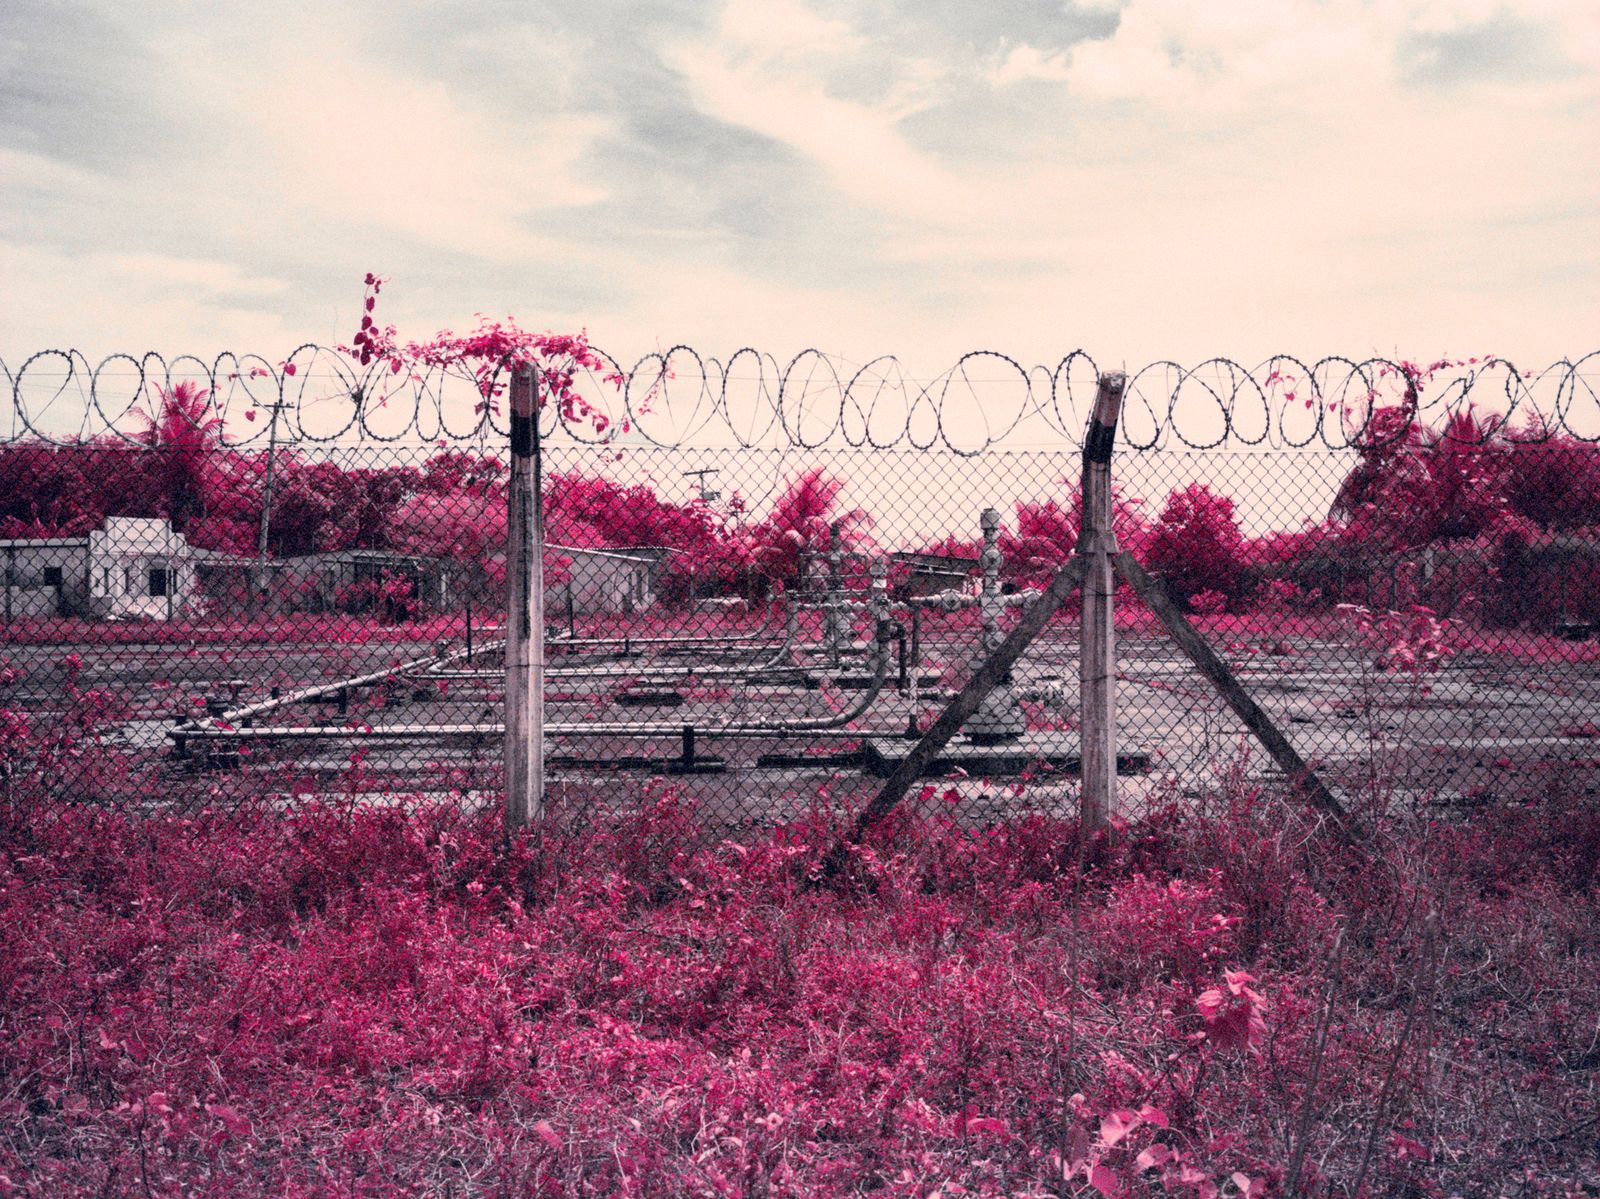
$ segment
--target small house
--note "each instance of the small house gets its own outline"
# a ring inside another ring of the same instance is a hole
[[[6,620],[54,616],[83,616],[96,619],[170,619],[186,612],[198,594],[192,549],[164,518],[108,517],[103,527],[81,537],[2,539],[0,545],[4,563],[4,613]]]
[[[632,613],[652,607],[656,600],[656,583],[669,551],[658,547],[626,548],[599,548],[550,545],[546,547],[546,611],[551,614]]]
[[[312,610],[329,611],[339,608],[366,611],[378,603],[378,588],[387,580],[408,582],[412,598],[438,611],[452,605],[445,563],[435,558],[380,549],[360,548],[321,552],[290,558],[284,564],[285,576],[299,580],[301,605]]]

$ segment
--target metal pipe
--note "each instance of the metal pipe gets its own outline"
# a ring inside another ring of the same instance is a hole
[[[709,645],[752,641],[767,635],[766,629],[748,634],[711,637],[642,637],[634,636],[611,638],[560,638],[551,643],[564,646],[576,645],[581,646],[652,645],[658,644],[677,645]]]
[[[504,724],[473,724],[391,729],[353,730],[340,726],[295,726],[279,728],[226,729],[191,725],[168,734],[173,737],[218,739],[298,739],[341,736],[354,739],[476,735],[504,735]],[[841,728],[863,715],[881,693],[887,674],[889,629],[886,621],[877,628],[876,642],[885,648],[875,655],[876,668],[868,687],[863,690],[859,699],[845,711],[823,717],[785,721],[746,721],[707,726],[696,726],[699,733],[710,736],[785,736],[817,733]],[[575,724],[546,723],[548,734],[568,736],[681,736],[683,723],[584,722]],[[222,718],[233,724],[229,713]]]
[[[467,737],[485,739],[501,737],[504,724],[457,724],[429,726],[375,727],[369,730],[354,730],[341,725],[185,729],[168,734],[176,741],[299,741],[341,739],[394,741],[446,737]],[[694,726],[697,737],[737,740],[783,740],[798,735],[788,729],[775,727],[708,727]],[[577,739],[593,736],[633,736],[641,726],[547,722],[546,728],[549,735]],[[853,729],[802,729],[799,735],[814,739],[897,738],[900,729],[861,728]],[[682,737],[683,724],[651,729],[640,737]]]
[[[744,665],[707,667],[629,666],[546,668],[545,679],[615,678],[669,680],[687,677],[736,678],[787,671],[805,671],[801,666],[783,663],[782,650],[764,662]],[[462,670],[454,671],[429,669],[419,673],[429,679],[490,679],[499,677],[499,672],[480,670]]]
[[[875,614],[872,678],[855,705],[834,716],[787,722],[736,722],[700,730],[718,736],[814,733],[840,727],[863,715],[880,694],[888,675],[891,606],[886,591],[887,566],[874,562],[870,598],[859,606]],[[489,672],[441,670],[446,664],[467,658],[470,649],[416,660],[365,675],[300,689],[272,699],[224,711],[218,719],[233,724],[268,714],[294,704],[336,693],[346,697],[354,689],[413,675],[434,679],[491,677]],[[725,678],[804,669],[796,665],[779,665],[793,644],[786,640],[763,663],[734,667],[715,667],[683,670],[682,676]],[[587,723],[577,726],[549,724],[549,732],[572,736],[588,732],[597,735],[658,735],[683,726],[661,726],[632,723]],[[668,681],[681,675],[676,671],[642,672],[636,669],[618,667],[567,671],[546,669],[546,675],[594,677],[629,677],[649,681]],[[232,735],[240,730],[207,729],[191,722],[169,734],[176,740],[197,736],[209,738]],[[490,726],[442,726],[402,732],[406,735],[456,735],[462,730],[491,728]],[[252,736],[305,736],[293,729],[250,729]],[[372,736],[339,726],[325,735]],[[504,639],[483,646],[485,653],[504,648]],[[683,644],[678,638],[652,638],[647,642]],[[903,647],[901,657],[902,687],[905,670]],[[318,726],[298,726],[313,731]],[[502,735],[505,726],[494,726]]]
[[[299,689],[262,701],[227,710],[221,718],[231,722],[262,716],[288,706],[333,695],[345,689],[355,689],[389,681],[418,670],[430,663],[441,661],[436,657],[427,657],[362,675]],[[459,659],[465,655],[461,650],[447,657]]]
[[[785,666],[782,661],[792,648],[788,641],[772,647],[768,657],[759,662],[736,666],[710,667],[634,667],[624,666],[602,667],[545,667],[545,678],[638,678],[647,677],[669,679],[690,675],[707,677],[734,678],[792,668],[798,670],[799,666]],[[460,679],[498,677],[497,672],[481,671],[445,671],[436,666],[422,671],[428,678],[443,679],[456,678]],[[503,647],[505,642],[499,641],[484,648],[491,651]],[[751,647],[763,650],[769,647]]]
[[[918,710],[921,668],[922,628],[922,606],[913,604],[911,608],[912,622],[910,683],[907,689],[908,707],[908,717],[905,735],[908,739],[920,739],[920,731],[918,725]]]

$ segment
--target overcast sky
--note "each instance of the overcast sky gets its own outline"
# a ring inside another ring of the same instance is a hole
[[[418,338],[487,311],[538,328],[588,327],[593,340],[624,361],[681,341],[721,357],[750,344],[780,357],[812,345],[858,360],[893,352],[928,373],[979,347],[1046,362],[1082,346],[1103,362],[1301,354],[1506,355],[1531,365],[1600,348],[1600,4],[1593,0],[909,0],[590,3],[257,3],[6,0],[0,12],[0,357],[12,364],[41,348],[281,355],[301,342],[349,338],[367,270],[389,276],[380,315]]]

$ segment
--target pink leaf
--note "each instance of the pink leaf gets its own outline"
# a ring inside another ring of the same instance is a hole
[[[1136,1113],[1126,1110],[1117,1110],[1102,1118],[1100,1126],[1100,1134],[1107,1147],[1114,1146],[1139,1124],[1139,1118]]]
[[[562,1138],[553,1127],[549,1120],[542,1119],[535,1122],[533,1126],[534,1133],[549,1147],[553,1149],[559,1149],[562,1145]]]
[[[237,1137],[247,1137],[253,1130],[251,1122],[236,1109],[228,1105],[216,1104],[208,1104],[206,1109],[222,1123],[230,1135]]]
[[[1236,996],[1243,994],[1248,989],[1247,984],[1258,981],[1254,976],[1244,971],[1224,970],[1224,974],[1230,991]]]
[[[1172,1159],[1174,1153],[1168,1145],[1157,1143],[1149,1146],[1138,1155],[1135,1160],[1135,1168],[1141,1172],[1156,1167],[1164,1165]]]
[[[967,1121],[967,1128],[969,1133],[975,1135],[988,1135],[1002,1138],[1009,1135],[1009,1130],[1004,1121],[989,1117],[976,1117]]]
[[[1119,1177],[1114,1171],[1103,1165],[1096,1164],[1088,1170],[1088,1181],[1091,1186],[1098,1190],[1109,1199],[1116,1199],[1122,1195],[1121,1184]]]

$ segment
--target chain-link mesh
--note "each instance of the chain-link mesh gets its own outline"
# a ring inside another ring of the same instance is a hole
[[[1430,461],[1421,449],[1394,466],[1397,476],[1415,470],[1416,495],[1361,497],[1359,461],[1317,452],[1125,454],[1118,463],[1126,486],[1149,498],[1130,518],[1121,543],[1150,568],[1307,761],[1344,795],[1452,806],[1542,792],[1558,776],[1580,775],[1592,787],[1600,751],[1600,646],[1595,642],[1600,553],[1584,527],[1600,520],[1596,446],[1574,443],[1472,451],[1475,463]],[[1240,724],[1130,595],[1119,622],[1121,665],[1120,722],[1124,738],[1159,745],[1163,767],[1186,784],[1246,752],[1268,767],[1257,747],[1240,743]],[[1535,492],[1561,490],[1572,508],[1564,520],[1539,512]],[[1285,532],[1284,505],[1309,502],[1323,518]],[[1470,472],[1472,494],[1446,478],[1452,468]]]
[[[313,802],[475,811],[501,803],[508,472],[504,436],[481,419],[468,434],[420,439],[422,400],[390,429],[372,414],[312,436],[306,402],[277,428],[286,395],[307,379],[261,369],[154,387],[159,402],[132,433],[47,434],[49,408],[14,380],[14,438],[0,447],[0,542],[5,580],[0,685],[4,787],[74,804],[252,817]],[[1078,422],[1067,385],[1082,360],[989,382],[1026,402],[980,435],[937,408],[934,437],[916,436],[925,384],[880,438],[856,377],[836,386],[837,416],[812,438],[791,373],[759,394],[774,402],[773,447],[703,435],[680,412],[673,446],[634,430],[596,442],[549,436],[543,455],[548,806],[561,821],[579,824],[635,802],[645,778],[670,777],[716,835],[792,819],[819,797],[854,805],[887,775],[1032,596],[1076,550],[1080,511],[1078,446],[1056,435],[1039,451],[1019,432]],[[1378,370],[1357,374],[1366,408],[1359,429],[1297,438],[1285,416],[1247,437],[1238,397],[1283,390],[1282,376],[1211,373],[1230,380],[1221,436],[1205,450],[1177,422],[1199,384],[1183,374],[1161,419],[1153,368],[1136,376],[1114,471],[1118,543],[1156,574],[1301,753],[1339,792],[1451,804],[1508,797],[1560,775],[1592,786],[1600,753],[1600,451],[1570,420],[1582,372],[1569,370],[1561,425],[1460,424],[1470,404],[1431,417],[1416,404],[1383,407]],[[976,823],[1076,808],[1079,623],[1071,600],[934,768],[953,813]],[[1125,589],[1118,593],[1120,794],[1129,815],[1205,787],[1221,773],[1271,767],[1154,618]],[[686,384],[674,354],[652,366],[657,420]],[[732,424],[728,367],[715,390],[704,362],[693,392]],[[970,369],[943,378],[983,401],[982,380]],[[1355,382],[1327,383],[1316,394],[1347,403]],[[91,389],[103,414],[104,368]]]

